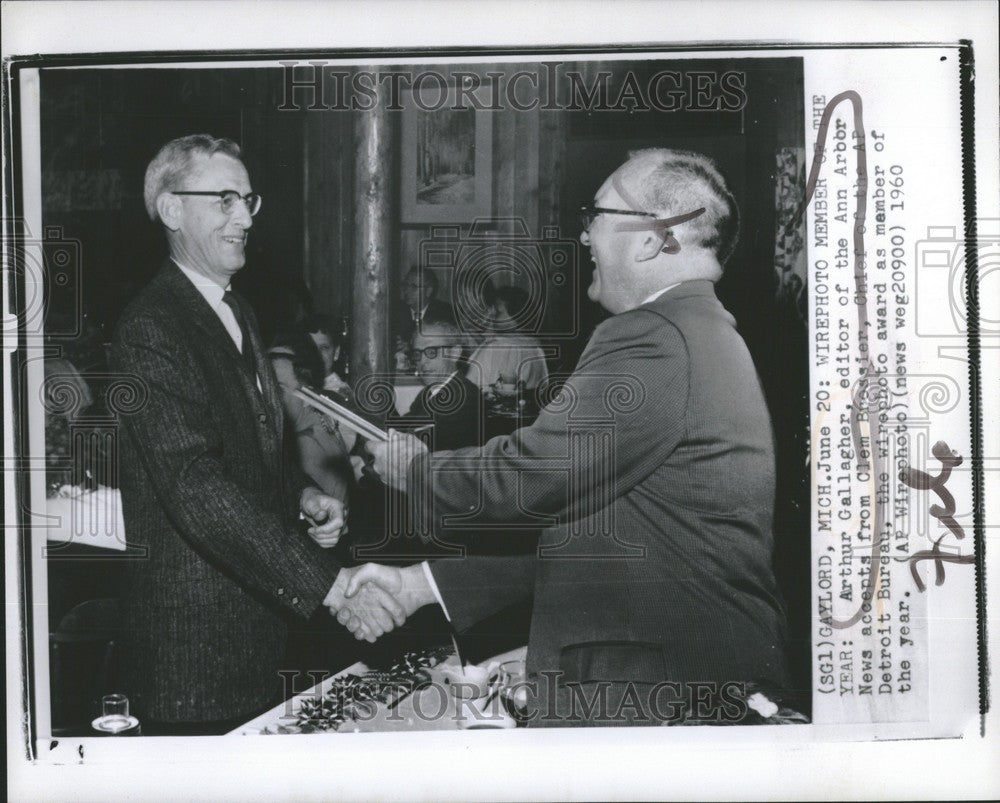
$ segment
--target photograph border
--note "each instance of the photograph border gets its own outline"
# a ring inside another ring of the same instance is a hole
[[[986,740],[981,740],[979,744],[969,744],[967,740],[955,740],[959,742],[966,741],[964,747],[960,744],[921,745],[917,744],[896,744],[862,745],[856,751],[831,747],[829,766],[837,768],[822,777],[841,779],[839,785],[829,786],[824,795],[834,796],[851,794],[858,795],[863,793],[862,778],[871,777],[866,771],[860,769],[849,778],[844,777],[845,769],[854,765],[852,757],[860,757],[866,749],[869,757],[876,755],[883,757],[882,765],[895,767],[890,776],[892,780],[892,788],[901,794],[914,793],[921,795],[935,795],[935,788],[957,794],[975,794],[989,788],[996,788],[995,776],[983,776],[992,767],[996,767],[996,754],[981,748],[986,744]],[[988,397],[982,400],[986,408],[985,419],[973,423],[973,442],[979,441],[979,459],[984,460],[981,449],[984,427],[987,434],[996,432],[996,404]],[[739,792],[718,793],[731,797],[744,796],[749,788],[766,788],[750,784],[765,781],[768,777],[759,767],[755,768],[746,763],[741,763],[735,758],[733,763],[737,768],[746,772],[747,784],[741,786]],[[619,778],[616,785],[606,785],[574,786],[573,796],[599,795],[608,790],[621,792],[622,789],[639,789],[644,788]],[[968,85],[963,88],[963,104],[967,96],[971,103],[973,94],[980,97],[979,109],[983,109],[982,98],[983,90],[981,85],[996,75],[995,65],[991,63],[984,69],[981,61],[977,71],[979,76],[978,86]],[[980,158],[979,169],[971,166],[966,168],[973,176],[977,173],[983,177],[982,165],[995,163],[996,158],[991,148],[992,138],[981,139],[978,151]],[[986,104],[985,114],[978,116],[974,122],[970,115],[962,121],[967,127],[965,135],[975,142],[976,138],[973,124],[979,130],[985,117],[987,123],[996,116],[995,109]],[[800,745],[788,744],[782,748],[780,738],[769,746],[786,760],[792,760],[794,756],[805,757],[810,751],[804,751]],[[940,767],[946,756],[963,756],[958,765],[962,771],[957,773],[939,773],[931,774],[929,769],[935,766]],[[967,183],[966,192],[974,196],[991,198],[990,191],[995,185],[996,177],[986,173],[987,181],[981,181],[975,190],[970,190]],[[168,766],[172,766],[175,762],[194,761],[201,751],[186,749],[178,745],[176,751],[172,752]],[[981,564],[988,560],[996,567],[995,550],[992,556],[984,555],[985,535],[983,528],[979,526],[977,536],[976,555]],[[664,48],[645,46],[620,46],[610,45],[607,49],[597,48],[588,52],[601,52],[616,53],[629,52],[632,48],[643,51],[655,49],[659,52],[668,52]],[[32,68],[45,65],[47,56],[29,58],[24,62],[12,64],[10,75],[15,76],[18,70],[24,67]],[[16,104],[17,88],[8,82],[7,87],[8,92],[4,100],[5,104],[4,115],[6,121],[16,118],[16,114],[12,114],[10,105],[13,98]],[[66,64],[91,64],[94,56],[84,56],[79,54],[65,57],[54,57],[59,61]],[[17,397],[19,390],[16,384],[18,378],[7,375],[11,382],[5,385],[5,408],[8,401]],[[16,184],[16,178],[19,167],[15,158],[12,171],[5,176],[5,190],[11,198],[10,191]],[[5,149],[10,148],[13,142],[15,148],[7,153],[18,153],[16,144],[19,137],[16,125],[6,136],[4,144]],[[8,513],[19,508],[13,507],[8,503],[17,501],[18,493],[10,488],[11,483],[5,483],[5,496]],[[518,55],[534,53],[541,54],[559,52],[562,48],[533,48],[529,46],[523,51],[518,51]],[[989,636],[986,619],[982,615],[979,623],[981,641],[985,642]],[[984,715],[980,725],[984,734],[991,733],[995,736],[995,730]],[[789,767],[788,774],[795,777],[796,781],[788,780],[789,785],[795,782],[802,783],[803,775],[793,767]],[[449,786],[444,790],[447,796],[457,796],[461,794],[461,787]],[[995,368],[988,363],[984,366],[986,381],[995,376]],[[768,45],[739,43],[734,49],[749,50],[758,46],[763,48]],[[519,785],[515,782],[513,786],[514,790],[520,789],[529,794],[539,787]],[[310,787],[303,785],[304,781],[292,781],[287,788],[305,790]],[[984,504],[982,474],[979,475],[979,489],[976,493],[980,500],[980,505]],[[979,603],[984,609],[988,600],[985,593],[985,587],[980,587]],[[11,427],[10,432],[11,440],[6,441],[16,447],[17,443],[17,428]],[[996,472],[993,462],[996,458],[989,456],[985,458],[987,465],[986,471]],[[9,560],[13,549],[8,543],[7,550],[8,583],[10,583],[10,571],[12,566]],[[808,46],[784,42],[779,48],[797,49]],[[130,777],[139,778],[134,768],[126,767],[122,774]],[[18,345],[23,348],[28,339],[23,332],[19,330]],[[696,49],[695,44],[675,45],[677,50],[686,50]],[[598,759],[598,754],[585,751],[580,752],[583,758]],[[318,51],[311,49],[299,50],[304,59]],[[225,60],[216,53],[205,57],[205,61]],[[345,57],[346,52],[371,53],[367,50],[338,51],[338,57]],[[278,54],[289,54],[293,51],[278,48],[267,52]],[[127,747],[123,754],[129,761],[137,758]],[[465,48],[456,48],[451,54],[467,54],[472,51]],[[980,211],[985,214],[993,211],[988,204],[980,204]],[[424,55],[431,51],[414,49],[401,51]],[[986,52],[986,47],[977,42],[976,52],[982,55]],[[956,15],[964,21],[968,8],[960,9]],[[985,509],[980,506],[978,513],[981,522],[985,523]],[[986,43],[995,42],[996,33],[986,34]],[[571,45],[566,48],[573,52],[581,52],[587,49]],[[353,789],[355,796],[359,794],[357,785],[346,784],[343,788]],[[689,794],[696,794],[695,789],[706,787],[684,786]],[[656,788],[662,793],[663,787],[644,787],[651,795]],[[870,42],[861,46],[870,47],[882,47],[882,44]],[[189,55],[173,57],[178,61],[189,61]],[[312,751],[303,751],[310,754],[310,760],[315,761],[317,757]],[[984,30],[988,31],[992,26],[986,18]],[[12,614],[8,605],[8,625],[12,622]],[[8,686],[8,702],[11,698],[11,685],[9,681]],[[692,742],[701,741],[697,735],[691,735]],[[919,19],[920,24],[927,27],[927,19]],[[872,780],[877,783],[885,780],[877,776]],[[126,59],[118,54],[112,54],[115,59]],[[842,47],[847,45],[838,43],[828,47]],[[136,51],[133,55],[144,56],[145,52]],[[432,739],[429,743],[437,747],[442,747]],[[777,778],[772,777],[773,784],[781,784]],[[969,289],[970,299],[977,289]],[[18,288],[8,286],[4,289],[13,291]],[[926,785],[936,782],[940,783],[938,787]],[[983,706],[987,705],[986,698],[981,697]],[[980,681],[985,684],[985,670]],[[985,644],[983,644],[983,660],[985,660]],[[686,751],[679,751],[678,756],[682,754],[689,755]],[[12,733],[9,718],[8,734]],[[326,786],[327,791],[338,787]],[[44,52],[43,47],[33,52]],[[977,370],[974,381],[980,377]],[[12,637],[8,626],[8,639]],[[895,46],[901,43],[885,43]],[[412,749],[415,745],[412,741],[409,745]],[[20,777],[22,784],[24,776],[22,772]],[[436,51],[447,55],[447,51]],[[993,787],[988,787],[987,783],[993,783]],[[783,789],[788,788],[779,786],[775,789]],[[17,563],[13,567],[17,573]],[[144,766],[140,762],[136,768]],[[986,159],[981,157],[985,151]],[[663,747],[660,746],[661,759]],[[81,752],[81,764],[84,758]],[[492,48],[484,49],[494,52]],[[20,658],[26,657],[22,652]],[[992,764],[989,758],[993,755]],[[977,583],[981,582],[977,575]],[[973,311],[970,303],[970,313]],[[992,576],[996,576],[995,569]],[[241,764],[240,769],[245,769]]]

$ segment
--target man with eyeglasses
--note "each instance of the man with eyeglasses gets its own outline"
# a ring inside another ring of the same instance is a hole
[[[462,354],[464,337],[455,324],[449,320],[427,317],[413,335],[412,348],[408,354],[424,387],[417,396],[406,414],[389,423],[403,430],[431,425],[430,444],[437,450],[453,449],[481,444],[484,423],[483,398],[479,388],[468,380],[457,367]]]
[[[404,415],[388,418],[387,426],[403,431],[420,433],[433,450],[455,449],[479,445],[483,442],[484,424],[484,400],[478,388],[467,380],[456,364],[463,353],[465,337],[452,320],[427,317],[413,337],[413,347],[408,353],[423,386]],[[352,524],[353,543],[381,544],[380,559],[403,558],[411,561],[420,556],[443,554],[440,550],[418,537],[424,533],[408,531],[405,538],[391,537],[397,530],[386,518],[387,509],[398,509],[399,505],[387,503],[385,485],[366,471],[359,477]]]
[[[754,366],[733,318],[717,300],[713,287],[733,251],[738,231],[738,209],[712,160],[686,151],[655,149],[636,153],[607,179],[586,208],[581,241],[590,248],[595,271],[587,295],[614,315],[598,326],[566,385],[531,425],[472,450],[430,453],[413,437],[396,432],[388,445],[372,444],[375,470],[393,487],[407,492],[427,531],[446,537],[449,527],[544,525],[537,556],[527,558],[442,560],[402,569],[369,564],[354,573],[347,594],[372,581],[396,595],[408,613],[436,601],[458,631],[528,594],[534,597],[527,657],[529,725],[646,725],[673,722],[741,722],[748,706],[738,702],[757,690],[779,700],[787,690],[784,613],[771,564],[775,469],[771,422]]]
[[[136,381],[143,401],[122,418],[120,446],[123,508],[128,541],[138,556],[127,564],[122,598],[124,623],[123,683],[146,734],[219,734],[230,730],[280,700],[288,616],[310,617],[328,596],[336,599],[348,581],[325,548],[335,545],[345,524],[342,503],[313,487],[283,447],[281,392],[261,343],[252,309],[229,285],[244,265],[247,237],[260,204],[234,141],[196,134],[167,143],[150,162],[145,175],[144,200],[151,219],[162,223],[169,252],[157,276],[136,298],[120,320],[111,353],[114,370]],[[355,631],[371,639],[403,621],[400,609],[374,587],[356,611]],[[297,514],[308,520],[311,540],[298,530]]]

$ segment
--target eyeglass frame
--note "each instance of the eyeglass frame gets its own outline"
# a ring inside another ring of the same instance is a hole
[[[409,360],[414,363],[418,362],[422,356],[429,360],[432,360],[437,358],[441,350],[459,346],[457,343],[450,343],[446,344],[438,344],[426,346],[422,348],[411,348],[406,351]]]
[[[654,213],[632,210],[621,210],[599,207],[590,203],[582,206],[580,210],[581,222],[584,226],[584,233],[588,234],[594,220],[600,214],[613,214],[653,218],[647,222],[642,221],[634,223],[621,223],[615,226],[615,231],[658,231],[663,239],[662,253],[675,254],[681,250],[681,246],[674,236],[671,230],[673,226],[693,220],[706,212],[706,208],[702,207],[689,213],[661,219]]]
[[[647,217],[656,219],[656,215],[648,212],[632,210],[621,210],[596,206],[592,202],[581,206],[579,211],[581,224],[584,232],[588,232],[597,216],[601,214],[612,214]]]
[[[169,191],[173,194],[178,195],[203,196],[211,196],[219,198],[223,214],[232,214],[237,199],[243,201],[251,218],[259,212],[262,205],[262,197],[258,194],[253,192],[243,195],[232,189],[217,191],[197,191],[177,190]],[[227,209],[227,198],[229,200]]]

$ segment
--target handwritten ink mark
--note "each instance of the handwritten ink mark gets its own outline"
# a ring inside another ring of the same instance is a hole
[[[960,466],[964,459],[951,449],[945,441],[938,441],[932,448],[932,453],[942,464],[941,472],[935,477],[919,469],[908,468],[900,472],[900,479],[905,485],[916,490],[935,492],[943,505],[932,504],[929,509],[930,514],[941,522],[958,539],[965,539],[964,529],[954,520],[955,506],[954,497],[945,487],[953,468]],[[909,558],[910,570],[919,592],[924,592],[926,587],[917,573],[917,565],[924,560],[933,560],[935,564],[935,586],[942,586],[945,580],[944,563],[971,564],[976,560],[974,555],[957,555],[941,553],[940,546],[947,533],[936,540],[932,549],[916,552]]]

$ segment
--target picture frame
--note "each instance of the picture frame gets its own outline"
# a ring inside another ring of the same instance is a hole
[[[492,116],[489,110],[474,107],[465,92],[461,104],[455,85],[425,83],[402,92],[401,219],[402,223],[465,223],[490,216],[492,209]]]

